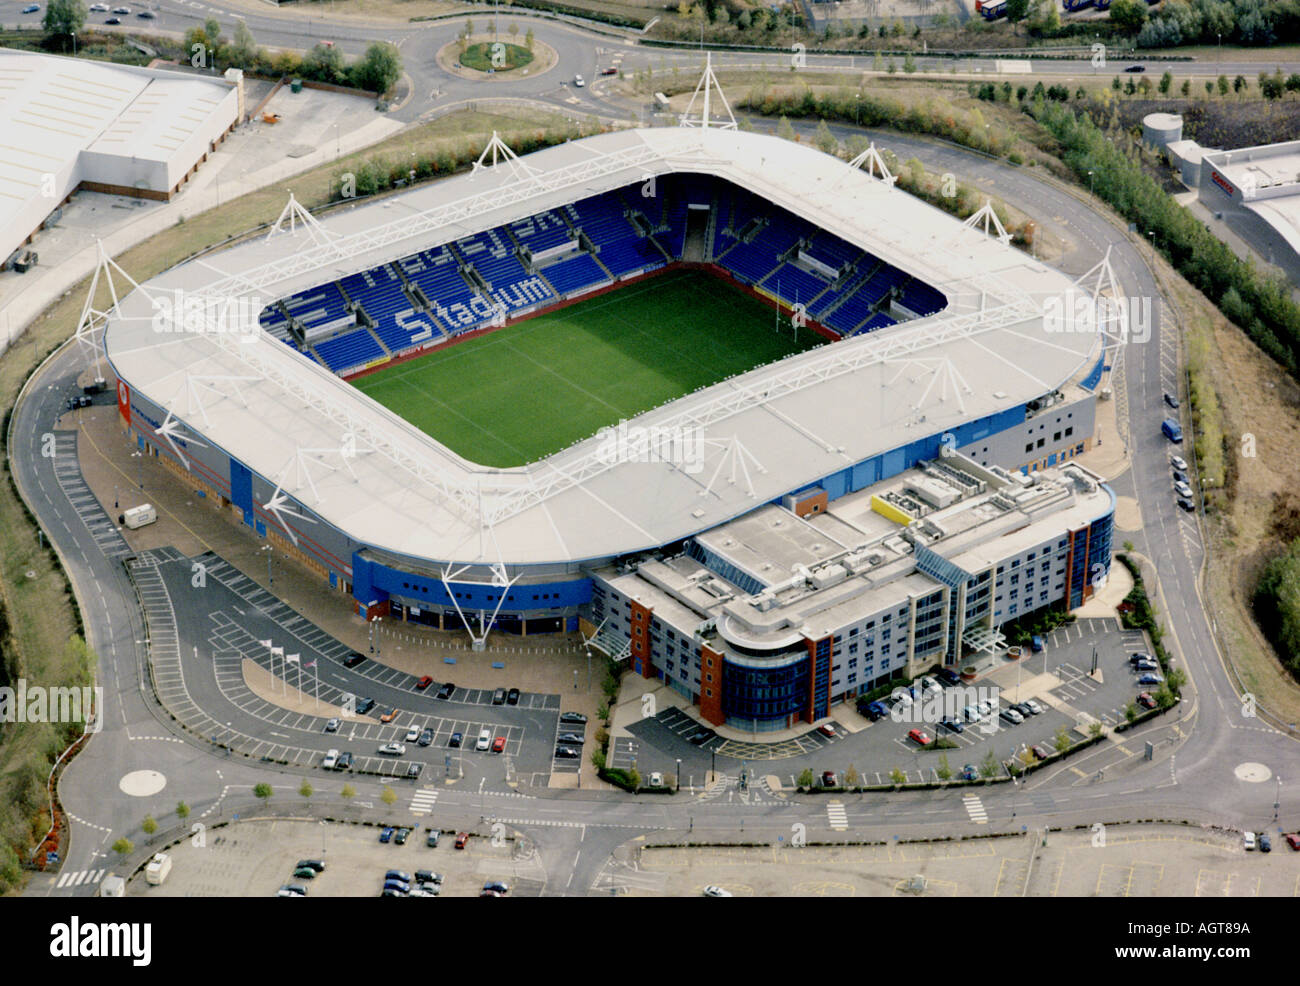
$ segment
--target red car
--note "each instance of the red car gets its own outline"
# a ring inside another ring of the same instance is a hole
[[[828,738],[832,739],[836,738],[837,733],[833,725],[829,723],[825,723],[818,727],[818,731]]]
[[[506,737],[503,735],[498,735],[494,740],[491,749],[493,753],[502,753],[504,750],[506,742]]]
[[[1284,836],[1285,840],[1292,850],[1300,851],[1300,834],[1290,833]]]
[[[459,832],[456,836],[454,845],[457,850],[465,849],[469,836],[467,832]]]
[[[1153,697],[1149,692],[1143,692],[1138,695],[1136,700],[1138,704],[1149,710],[1156,708],[1157,703]]]
[[[912,728],[908,734],[908,738],[923,747],[931,745],[933,740],[927,733],[917,728]]]
[[[416,689],[422,691],[428,688],[433,682],[432,676],[425,675],[419,679],[415,686]]]

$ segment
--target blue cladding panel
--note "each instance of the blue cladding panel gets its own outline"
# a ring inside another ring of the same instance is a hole
[[[354,597],[360,602],[383,601],[392,595],[420,601],[428,605],[452,608],[458,603],[462,609],[484,609],[490,611],[496,608],[503,589],[482,583],[451,583],[457,598],[449,596],[440,579],[419,576],[397,570],[353,554]],[[501,613],[525,613],[580,606],[591,601],[591,581],[579,578],[560,582],[519,584],[510,589],[500,608]]]
[[[243,518],[246,525],[252,526],[254,522],[252,491],[252,479],[250,470],[235,460],[231,458],[230,465],[231,498],[233,503],[243,511]]]

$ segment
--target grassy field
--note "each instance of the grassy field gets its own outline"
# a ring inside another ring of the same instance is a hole
[[[757,300],[703,273],[683,272],[657,278],[457,344],[354,381],[355,386],[470,461],[497,467],[515,466],[544,457],[613,424],[726,377],[812,347],[825,340],[805,328],[795,339],[786,320],[780,335],[774,329],[774,312]]]

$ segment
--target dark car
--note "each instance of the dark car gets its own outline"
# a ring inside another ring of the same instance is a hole
[[[436,696],[439,699],[449,699],[454,692],[456,686],[452,683],[448,682],[441,685]]]
[[[574,712],[565,712],[560,715],[559,720],[561,723],[572,724],[581,724],[585,725],[589,719],[585,714]]]
[[[356,710],[356,715],[364,715],[374,708],[376,703],[374,699],[366,697],[362,698],[357,701]]]
[[[443,876],[438,873],[426,870],[416,870],[415,875],[416,881],[421,884],[431,884],[440,885],[443,881]]]
[[[950,668],[942,668],[937,672],[936,677],[942,685],[954,686],[960,683],[961,679],[959,673]]]
[[[73,410],[91,406],[93,402],[90,397],[79,395],[67,399],[65,407],[69,410]]]
[[[601,70],[600,75],[604,76],[608,76],[617,75],[620,70],[616,67],[609,67]]]
[[[520,690],[517,688],[511,688],[508,692],[506,698],[506,703],[509,705],[514,706],[518,704],[520,697]]]
[[[416,690],[420,690],[422,691],[428,688],[433,682],[432,676],[425,675],[418,680],[414,686]]]
[[[395,830],[391,827],[384,827],[379,834],[379,842],[386,844],[392,840]]]
[[[335,770],[346,770],[352,767],[354,760],[354,756],[352,752],[342,752],[336,761]]]
[[[1188,479],[1187,475],[1181,471],[1175,469],[1172,472],[1172,478],[1175,483],[1186,483]]]
[[[940,724],[950,732],[961,733],[964,731],[964,726],[959,720],[952,717],[944,717]]]
[[[581,756],[580,751],[572,747],[564,746],[558,746],[554,755],[558,759],[577,759]]]
[[[391,868],[385,875],[385,881],[397,881],[408,885],[412,882],[412,878],[410,874],[404,871],[399,871]]]
[[[506,695],[506,690],[503,688],[496,688],[493,694],[492,701],[492,705],[500,705],[504,704]]]
[[[396,895],[405,896],[409,895],[410,889],[410,884],[395,880],[386,880],[383,889],[385,895]]]
[[[1259,851],[1263,853],[1271,852],[1271,842],[1270,837],[1266,834],[1261,833],[1258,840]]]
[[[834,771],[828,770],[823,772],[821,779],[822,786],[828,788],[838,787],[838,777]]]
[[[1176,501],[1178,506],[1188,512],[1194,512],[1196,508],[1196,504],[1190,498],[1184,497],[1179,497]]]
[[[119,17],[114,16],[106,19],[105,25],[119,25],[122,23]]]
[[[1171,408],[1177,409],[1180,405],[1179,399],[1174,395],[1166,391],[1163,395],[1164,402]]]
[[[866,709],[866,715],[873,722],[888,716],[890,712],[889,707],[882,701],[877,700],[869,703]]]
[[[504,896],[508,893],[509,887],[505,882],[499,881],[490,881],[484,884],[483,890],[492,892],[498,895]]]
[[[968,764],[963,767],[960,775],[961,779],[967,781],[973,781],[978,779],[978,771],[974,764]]]
[[[352,668],[356,667],[368,659],[365,656],[354,651],[343,663],[346,668]]]
[[[313,870],[317,873],[323,872],[326,867],[325,863],[321,860],[315,859],[305,859],[297,861],[294,869],[309,868]]]
[[[417,741],[419,746],[425,747],[429,746],[433,742],[434,736],[432,729],[426,728],[421,733]]]
[[[1051,756],[1051,752],[1042,744],[1036,744],[1030,748],[1034,755],[1040,760],[1046,760]]]
[[[701,746],[710,740],[714,734],[708,730],[700,730],[690,736],[688,741],[694,745]]]
[[[1141,73],[1145,72],[1145,65],[1130,65],[1123,70],[1127,73]]]
[[[1034,715],[1035,713],[1033,708],[1025,702],[1014,703],[1013,707],[1026,719]]]
[[[463,735],[459,732],[454,732],[450,735],[448,746],[451,748],[460,748],[462,745]]]
[[[156,19],[156,14],[149,10],[144,10],[137,12],[136,17],[143,19]]]
[[[296,867],[293,874],[293,878],[311,880],[317,876],[317,871],[310,867],[301,867]]]
[[[557,743],[568,744],[582,745],[585,741],[583,736],[572,732],[566,732],[558,735],[557,739]]]
[[[404,845],[409,837],[411,829],[404,827],[398,829],[394,837],[394,842],[398,845]]]
[[[405,776],[409,779],[415,779],[419,777],[422,768],[422,764],[418,762],[411,762],[408,766]]]

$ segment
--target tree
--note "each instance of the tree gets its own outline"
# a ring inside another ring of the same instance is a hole
[[[1094,738],[1101,736],[1104,730],[1104,727],[1100,721],[1095,720],[1088,726],[1089,735]]]
[[[191,811],[187,803],[183,801],[177,803],[176,814],[182,821],[190,815]]]
[[[996,776],[1000,770],[1000,765],[994,752],[991,749],[980,762],[978,769],[980,776],[986,779],[990,779]]]
[[[1208,98],[1212,96],[1214,87],[1214,84],[1212,80],[1205,80],[1204,87]]]
[[[890,771],[889,776],[892,783],[898,786],[900,786],[906,783],[906,775],[899,768],[895,767]]]
[[[1111,87],[1113,91],[1118,92],[1122,89],[1123,84],[1119,76],[1117,76],[1112,79]]]
[[[1164,97],[1168,95],[1173,82],[1173,77],[1171,72],[1167,70],[1162,74],[1158,87],[1159,91]]]
[[[318,42],[302,59],[302,73],[310,78],[327,83],[339,83],[345,79],[345,73],[342,53],[337,46],[329,46]]]
[[[1146,20],[1147,14],[1146,4],[1141,0],[1114,0],[1110,8],[1109,16],[1110,20],[1121,32],[1132,35],[1137,34],[1142,28]]]
[[[118,839],[113,843],[111,848],[123,858],[129,855],[134,849],[133,843],[128,839],[124,837]]]
[[[382,790],[380,798],[386,805],[391,807],[398,799],[396,794],[391,786],[385,785]]]
[[[897,70],[897,66],[896,65],[893,57],[891,56],[887,64],[887,69],[886,69],[889,74],[895,74]]]
[[[314,789],[310,782],[306,779],[304,779],[297,792],[304,798],[309,798],[313,795]]]
[[[1191,90],[1190,80],[1186,79],[1182,82],[1181,89],[1181,95],[1186,98],[1190,96],[1190,88]]]
[[[873,71],[879,72],[883,70],[883,56],[878,48],[873,55],[873,63],[872,65]]]
[[[1013,26],[1013,33],[1017,32],[1017,25],[1029,15],[1031,6],[1030,0],[1007,0],[1006,9],[1006,15],[1007,19]]]
[[[861,779],[859,773],[851,763],[845,772],[844,781],[845,788],[856,788],[859,784]]]
[[[218,47],[222,42],[220,25],[216,18],[209,18],[204,21],[204,32],[210,42],[210,46],[214,49]]]
[[[345,800],[350,800],[356,797],[356,789],[349,783],[345,783],[341,791],[341,797]]]
[[[43,30],[49,35],[54,36],[80,33],[85,22],[88,12],[83,0],[49,0],[42,22]]]
[[[916,63],[911,53],[910,52],[905,55],[903,67],[904,72],[911,74],[916,72],[917,68]]]
[[[400,55],[396,47],[388,42],[375,42],[369,45],[364,56],[351,68],[350,72],[354,86],[381,95],[390,91],[402,75],[402,64]]]
[[[787,117],[782,115],[778,121],[777,136],[783,139],[793,141],[797,139],[795,132]]]
[[[263,782],[254,786],[253,790],[253,794],[265,803],[272,797],[273,789],[270,784]]]
[[[519,29],[518,24],[512,21],[508,26],[508,33],[510,34],[512,43],[517,43],[517,37]]]
[[[472,19],[467,18],[465,25],[465,35],[467,39],[471,38],[474,33],[474,27]]]
[[[1131,701],[1124,707],[1124,714],[1129,724],[1136,720],[1141,713],[1141,711],[1135,702]]]
[[[1058,752],[1063,752],[1069,748],[1070,744],[1070,740],[1068,732],[1063,724],[1058,729],[1055,735],[1054,742],[1055,747]]]
[[[946,753],[940,756],[938,765],[935,769],[936,773],[940,780],[947,781],[951,779],[953,772]]]
[[[1249,86],[1249,83],[1245,76],[1238,74],[1233,81],[1233,91],[1239,95],[1248,90]]]
[[[628,770],[627,775],[629,786],[635,791],[641,787],[641,775],[637,769],[634,767]]]
[[[530,25],[525,34],[525,46],[529,52],[532,52],[534,48],[535,38],[533,30]]]
[[[236,65],[242,67],[249,67],[257,58],[257,46],[253,35],[246,22],[241,19],[236,21],[234,38],[228,50],[228,58]]]
[[[157,832],[159,825],[152,815],[147,815],[143,821],[141,827],[145,834],[152,837]]]
[[[1226,96],[1230,90],[1230,83],[1226,75],[1218,75],[1217,83],[1217,87],[1221,96],[1227,97]]]
[[[811,768],[804,768],[797,778],[797,786],[801,788],[806,788],[810,789],[814,784],[814,775]]]
[[[606,755],[604,750],[597,748],[593,748],[591,755],[591,762],[598,772],[605,770],[606,764]]]
[[[814,136],[814,145],[825,154],[834,154],[838,148],[838,141],[830,131],[825,120],[823,118],[819,123]]]

